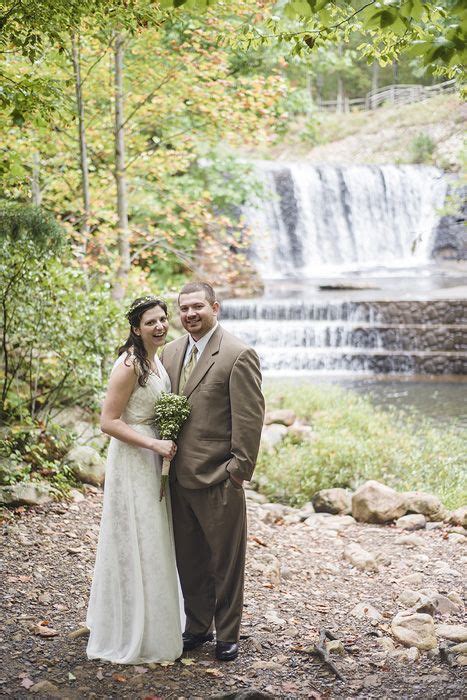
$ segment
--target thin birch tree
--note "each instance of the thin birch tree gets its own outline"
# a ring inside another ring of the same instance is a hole
[[[128,216],[128,205],[126,171],[124,131],[124,97],[123,82],[124,60],[124,34],[116,31],[114,45],[114,79],[115,113],[114,139],[115,151],[115,167],[114,171],[117,193],[117,214],[118,250],[119,258],[115,285],[113,292],[114,298],[119,299],[123,297],[125,284],[130,268],[130,250]]]
[[[79,36],[72,32],[71,37],[72,55],[78,123],[78,131],[82,193],[83,211],[81,220],[80,231],[83,237],[83,254],[86,255],[90,229],[89,222],[91,211],[91,204],[89,178],[88,152],[85,125],[85,117],[84,102],[82,88],[80,50],[80,41]]]

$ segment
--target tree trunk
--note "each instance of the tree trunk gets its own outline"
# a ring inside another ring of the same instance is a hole
[[[74,33],[71,35],[72,49],[72,56],[75,84],[76,103],[78,118],[78,132],[80,156],[80,164],[82,188],[83,212],[81,220],[80,229],[83,236],[83,253],[86,255],[89,236],[90,200],[89,173],[87,146],[84,118],[84,104],[82,92],[81,74],[80,67],[80,49],[79,42]]]
[[[319,73],[317,73],[316,78],[316,86],[317,104],[319,109],[321,109],[322,105],[323,98],[322,96],[323,84],[324,80],[322,75]]]
[[[374,91],[378,89],[379,81],[379,63],[375,60],[372,65],[372,79],[371,90]]]
[[[40,154],[36,151],[33,155],[32,178],[31,183],[31,187],[32,203],[36,206],[40,206],[42,199],[42,195],[40,187]]]
[[[115,116],[115,176],[117,191],[117,202],[118,224],[117,222],[119,260],[117,272],[117,277],[113,292],[114,299],[122,299],[124,288],[130,268],[130,257],[128,213],[127,188],[125,166],[124,122],[123,101],[123,73],[124,35],[116,32],[114,47],[114,58]]]
[[[345,104],[344,83],[341,75],[339,71],[337,79],[337,89],[336,108],[336,112],[345,112]],[[343,48],[341,44],[338,47],[338,54],[340,58],[343,53]]]

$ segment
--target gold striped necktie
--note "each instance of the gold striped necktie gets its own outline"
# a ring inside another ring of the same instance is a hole
[[[191,373],[196,365],[197,359],[198,349],[196,345],[194,345],[188,361],[184,366],[181,373],[179,385],[179,394],[181,394],[186,384]]]

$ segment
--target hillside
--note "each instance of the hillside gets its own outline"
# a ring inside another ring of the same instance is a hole
[[[313,124],[302,118],[292,125],[288,134],[274,149],[273,157],[283,160],[301,158],[317,163],[353,164],[358,163],[393,163],[397,164],[419,162],[435,165],[445,170],[457,172],[461,169],[463,142],[463,127],[467,114],[466,105],[455,95],[441,95],[426,101],[397,107],[392,105],[369,112],[357,112],[346,114],[315,112]],[[309,147],[314,141],[316,145]]]

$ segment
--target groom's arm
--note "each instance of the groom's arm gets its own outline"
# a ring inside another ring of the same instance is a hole
[[[232,428],[231,439],[231,450],[233,457],[226,468],[235,481],[250,480],[253,473],[258,453],[264,416],[264,399],[261,389],[261,375],[259,359],[254,349],[248,348],[239,355],[231,371],[229,386]]]

